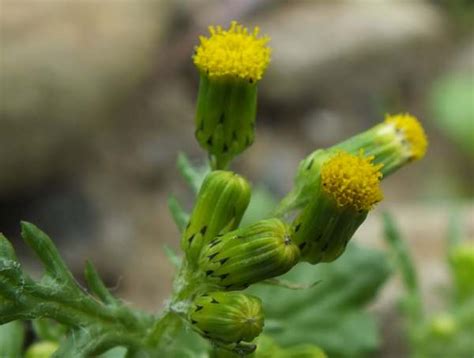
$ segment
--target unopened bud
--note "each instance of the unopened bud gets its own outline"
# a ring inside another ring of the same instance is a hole
[[[43,341],[34,344],[29,347],[25,354],[25,358],[48,358],[52,357],[54,353],[58,350],[59,345],[57,342],[47,341]]]
[[[212,292],[196,298],[193,302],[189,316],[189,320],[197,331],[202,335],[207,338],[221,342],[226,343],[250,342],[261,333],[264,325],[264,317],[261,302],[259,298],[241,293],[231,292]]]
[[[206,245],[202,252],[200,260],[200,266],[206,277],[207,281],[227,290],[235,290],[242,289],[253,283],[284,274],[298,262],[300,254],[299,250],[291,238],[289,227],[279,219],[268,219],[256,223],[248,227],[239,229],[217,237]]]
[[[219,234],[225,233],[234,229],[238,226],[245,211],[249,203],[251,191],[248,182],[242,177],[230,171],[212,171],[205,179],[198,194],[196,203],[191,215],[190,220],[183,234],[181,242],[181,247],[186,253],[187,259],[195,263],[199,256],[201,249],[205,245]]]
[[[474,244],[470,243],[463,243],[452,248],[449,253],[449,260],[457,293],[459,299],[464,300],[470,298],[474,298]]]

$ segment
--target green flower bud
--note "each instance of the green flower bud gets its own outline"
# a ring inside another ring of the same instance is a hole
[[[293,223],[293,237],[295,242],[301,250],[302,259],[313,264],[333,261],[343,253],[348,242],[358,228],[366,218],[368,211],[372,209],[373,205],[382,199],[382,193],[380,187],[381,172],[379,172],[380,166],[371,164],[373,157],[356,156],[343,152],[339,152],[324,162],[321,168],[316,190],[308,193],[311,200],[302,210]]]
[[[199,87],[196,118],[196,137],[201,146],[214,158],[213,167],[219,169],[225,169],[232,159],[251,145],[254,141],[257,97],[257,84],[239,79],[211,79],[202,73]]]
[[[49,358],[53,356],[53,355],[57,350],[59,346],[60,345],[56,342],[48,341],[44,341],[33,344],[29,347],[25,354],[25,358]]]
[[[200,83],[197,102],[196,125],[196,137],[201,146],[211,154],[214,160],[213,167],[217,169],[224,169],[232,158],[250,146],[254,139],[254,133],[257,98],[257,82],[261,79],[270,60],[270,49],[267,45],[268,37],[258,37],[259,29],[255,28],[253,33],[246,28],[234,21],[228,30],[224,30],[220,27],[209,26],[210,38],[200,37],[200,45],[196,47],[193,60],[200,73]]]
[[[248,227],[239,229],[217,237],[213,240],[203,249],[200,260],[200,268],[205,274],[207,281],[227,290],[236,290],[246,288],[251,284],[257,282],[286,273],[298,262],[300,254],[298,247],[293,243],[288,226],[279,219],[268,219],[256,223]]]
[[[469,243],[463,243],[465,244],[458,245],[452,248],[449,253],[449,260],[457,293],[458,298],[462,300],[469,298],[474,298],[474,245]]]
[[[318,188],[320,180],[319,181],[321,167],[325,161],[329,158],[332,153],[330,150],[319,149],[312,153],[300,162],[295,179],[295,183],[293,188],[279,204],[277,209],[275,210],[275,214],[279,216],[294,209],[301,208],[308,204],[313,197],[313,195],[308,195],[308,193],[314,193]]]
[[[430,331],[439,338],[450,338],[455,335],[458,328],[456,322],[454,318],[451,314],[446,313],[442,313],[436,315],[431,321],[429,325]]]
[[[262,309],[261,300],[256,297],[240,293],[230,292],[212,292],[196,298],[193,302],[189,316],[189,320],[193,326],[200,334],[209,339],[225,343],[238,343],[242,341],[250,342],[261,333],[264,325],[264,317]]]
[[[181,246],[189,261],[196,262],[203,246],[220,234],[233,230],[238,226],[245,211],[249,203],[251,193],[250,186],[244,178],[230,171],[213,171],[207,175],[200,189],[195,206],[191,215],[190,220],[183,234],[181,242]]]

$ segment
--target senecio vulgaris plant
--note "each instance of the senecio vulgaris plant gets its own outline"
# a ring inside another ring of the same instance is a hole
[[[35,252],[46,270],[41,280],[34,280],[24,272],[10,243],[4,236],[0,236],[0,324],[18,320],[34,320],[34,328],[40,337],[49,337],[49,344],[30,347],[30,358],[41,352],[56,357],[85,357],[100,354],[118,345],[127,349],[127,357],[160,357],[183,325],[197,332],[220,351],[226,351],[243,356],[254,352],[264,325],[264,306],[259,298],[242,292],[250,285],[268,281],[291,270],[297,264],[304,261],[315,265],[321,262],[332,262],[342,255],[348,242],[372,209],[383,197],[380,182],[406,164],[423,157],[427,147],[426,135],[418,120],[409,114],[388,115],[384,121],[370,129],[330,148],[316,150],[301,161],[296,174],[294,187],[274,210],[273,216],[245,227],[238,227],[251,199],[251,185],[244,177],[228,169],[232,160],[254,142],[258,84],[270,62],[271,50],[268,46],[269,38],[260,36],[258,27],[252,31],[233,21],[228,29],[209,26],[210,36],[201,38],[192,58],[200,76],[195,123],[195,135],[200,145],[209,155],[209,170],[197,192],[195,204],[190,215],[186,214],[174,200],[171,206],[173,216],[181,232],[181,247],[185,256],[177,261],[179,265],[171,296],[162,312],[152,315],[129,307],[109,292],[91,263],[87,263],[85,271],[87,290],[77,283],[48,236],[30,223],[22,222],[22,238]]]

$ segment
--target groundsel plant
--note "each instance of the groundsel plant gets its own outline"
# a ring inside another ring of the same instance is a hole
[[[383,199],[381,181],[407,163],[422,158],[427,148],[426,136],[418,120],[409,114],[388,115],[383,122],[368,130],[330,148],[316,150],[301,161],[296,174],[294,187],[275,209],[273,216],[244,227],[238,226],[251,200],[251,185],[244,177],[228,169],[231,161],[254,142],[258,85],[270,62],[269,37],[260,36],[258,27],[251,31],[234,21],[228,29],[209,26],[210,36],[202,36],[192,58],[200,76],[195,123],[195,136],[201,147],[209,154],[209,168],[201,185],[195,185],[197,196],[191,213],[187,214],[174,199],[170,201],[170,208],[181,233],[180,245],[184,255],[173,260],[178,266],[171,296],[161,313],[149,314],[130,307],[109,292],[91,263],[87,263],[85,270],[86,290],[77,283],[49,237],[32,224],[22,222],[22,238],[35,252],[45,268],[43,277],[36,281],[24,272],[11,244],[4,236],[0,236],[0,324],[20,320],[34,320],[33,326],[40,337],[49,337],[49,341],[30,348],[29,356],[84,357],[100,354],[118,346],[125,348],[127,357],[153,357],[166,356],[166,348],[184,326],[207,339],[217,351],[244,356],[255,352],[264,324],[264,303],[259,298],[242,292],[250,285],[263,282],[278,282],[275,277],[284,274],[303,261],[315,264],[334,261],[343,254],[348,242],[376,204]]]

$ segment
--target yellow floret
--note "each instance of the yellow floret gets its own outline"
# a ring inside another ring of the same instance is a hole
[[[341,151],[336,154],[324,164],[321,170],[321,178],[324,191],[333,197],[339,207],[352,208],[358,211],[369,211],[377,202],[381,201],[383,197],[380,185],[382,174],[379,170],[383,166],[380,164],[376,165],[372,163],[374,156],[365,157],[362,152],[358,156]]]
[[[193,59],[196,66],[203,72],[212,78],[236,77],[255,82],[261,79],[270,61],[271,50],[267,45],[269,37],[257,37],[259,33],[259,28],[255,27],[253,33],[249,33],[248,29],[239,24],[233,20],[229,29],[224,31],[220,26],[214,27],[209,25],[210,38],[200,36],[200,45],[196,47]]]
[[[411,155],[411,159],[421,159],[425,155],[427,148],[428,143],[426,135],[424,130],[419,121],[413,116],[409,114],[399,114],[395,115],[387,115],[385,121],[386,123],[393,124],[397,131],[402,137],[403,142],[408,144],[409,148],[409,151]]]

